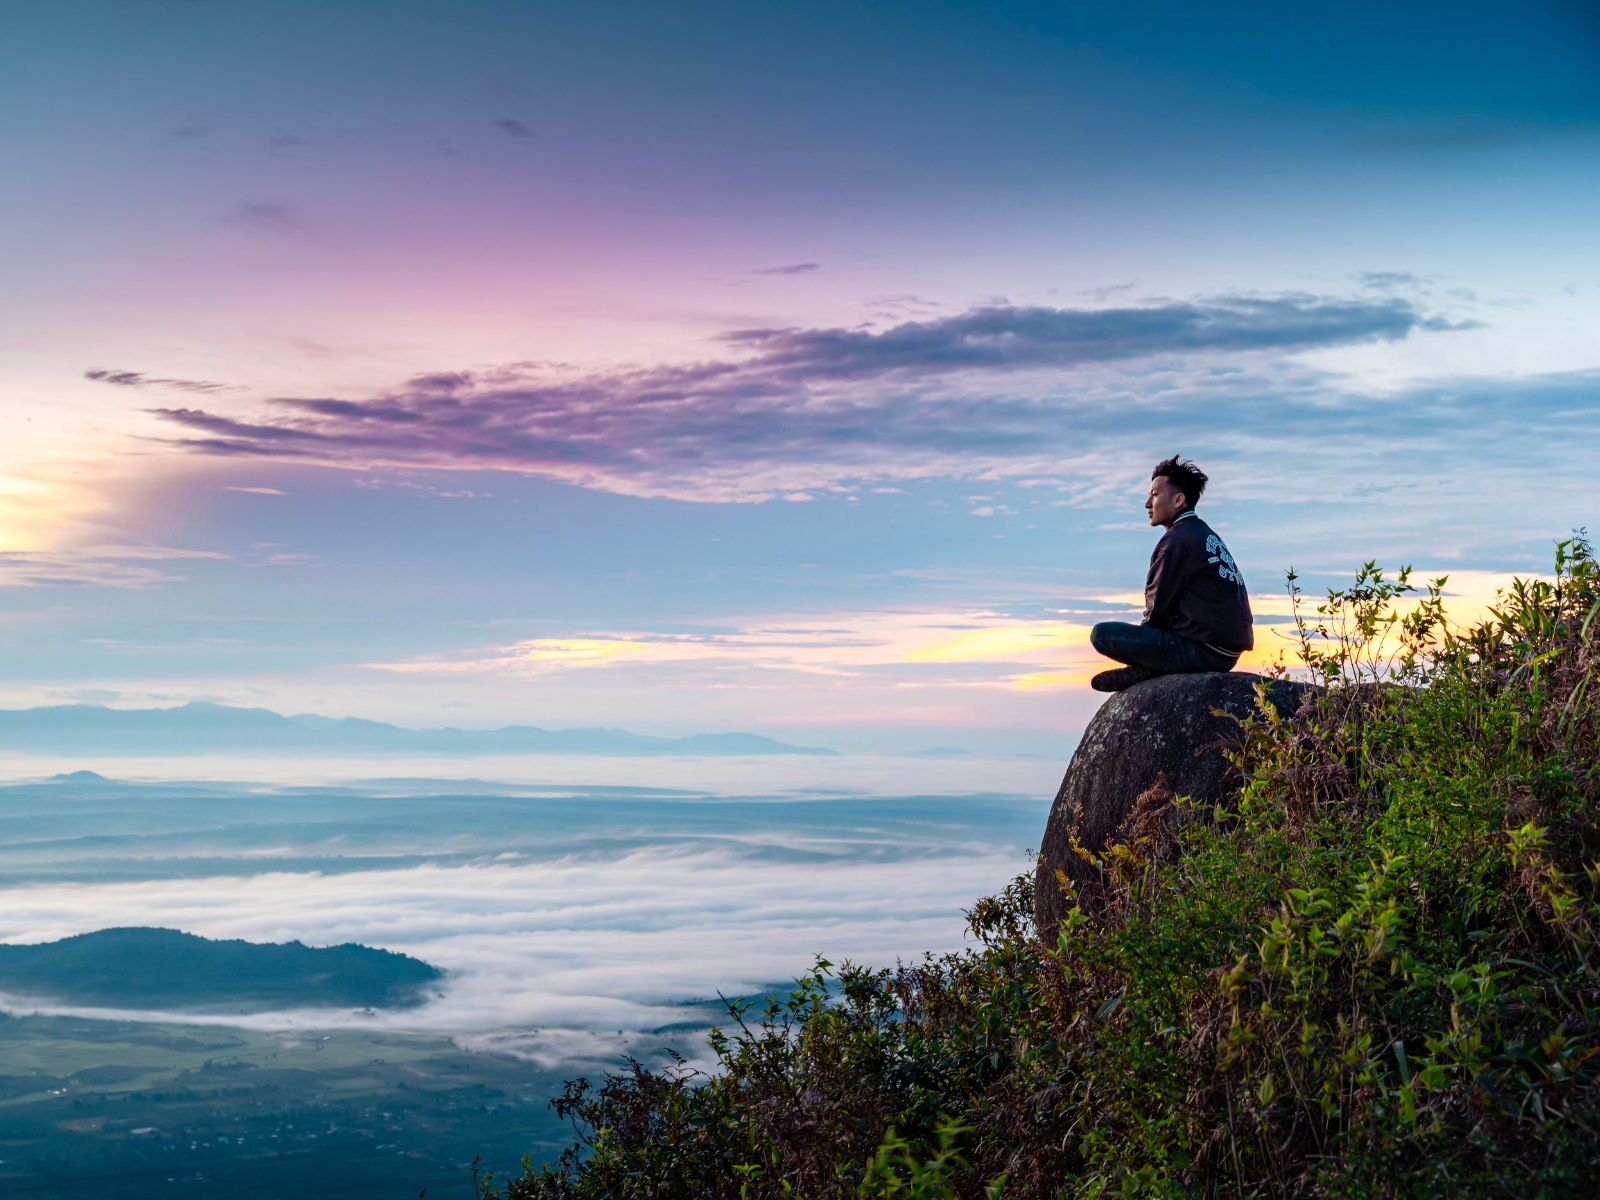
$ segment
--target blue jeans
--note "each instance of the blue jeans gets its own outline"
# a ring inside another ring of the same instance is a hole
[[[1167,630],[1121,622],[1104,622],[1095,625],[1091,632],[1091,644],[1096,651],[1110,659],[1142,669],[1152,674],[1187,673],[1232,670],[1238,655],[1225,655]]]

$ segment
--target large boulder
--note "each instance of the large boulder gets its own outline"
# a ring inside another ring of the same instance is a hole
[[[1269,701],[1285,717],[1297,710],[1310,686],[1236,671],[1161,675],[1110,697],[1089,724],[1070,763],[1051,810],[1038,859],[1034,900],[1038,931],[1047,943],[1055,943],[1058,924],[1075,901],[1063,893],[1056,872],[1064,872],[1087,911],[1097,905],[1099,874],[1072,847],[1073,840],[1095,854],[1126,837],[1115,836],[1131,821],[1147,825],[1145,809],[1157,807],[1169,792],[1210,806],[1237,788],[1222,748],[1239,736],[1239,720],[1256,710],[1255,684],[1266,681]]]

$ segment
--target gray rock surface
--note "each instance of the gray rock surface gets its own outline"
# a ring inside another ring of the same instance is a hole
[[[1074,902],[1062,893],[1055,871],[1062,870],[1073,884],[1086,911],[1095,907],[1099,883],[1094,869],[1072,850],[1072,839],[1096,854],[1118,839],[1114,836],[1133,813],[1140,795],[1162,784],[1173,794],[1211,805],[1236,789],[1221,745],[1238,737],[1237,721],[1255,710],[1254,686],[1263,677],[1245,672],[1208,672],[1159,676],[1110,697],[1087,726],[1055,798],[1040,849],[1034,900],[1038,930],[1047,943],[1054,944],[1058,924]],[[1298,708],[1310,685],[1275,680],[1269,686],[1269,700],[1286,717]]]

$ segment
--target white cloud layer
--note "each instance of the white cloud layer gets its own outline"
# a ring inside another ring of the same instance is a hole
[[[819,760],[780,772],[786,791],[775,793],[773,767],[678,763],[676,783],[700,782],[701,789],[663,792],[624,785],[497,784],[409,779],[338,787],[118,782],[79,778],[0,787],[0,869],[17,884],[0,889],[0,941],[34,943],[122,925],[173,928],[212,938],[325,945],[355,942],[414,955],[447,971],[447,978],[420,1007],[385,1012],[310,1010],[244,1015],[137,1012],[115,1015],[276,1028],[358,1026],[442,1033],[544,1062],[579,1061],[650,1043],[653,1030],[705,1022],[715,996],[760,993],[804,973],[818,954],[878,966],[966,945],[963,911],[1022,872],[1046,818],[1043,796],[1059,771],[1056,764],[1037,764],[1022,796],[962,792],[992,774],[963,762],[899,760],[898,764]],[[5,1009],[110,1015],[2,996]]]
[[[652,847],[608,861],[515,862],[333,874],[268,872],[246,878],[210,877],[128,883],[31,885],[0,891],[0,940],[37,942],[122,924],[168,927],[217,938],[333,944],[355,941],[415,955],[452,972],[443,996],[418,1009],[371,1018],[352,1013],[269,1014],[226,1021],[270,1026],[360,1024],[464,1034],[553,1026],[590,1031],[647,1030],[684,1019],[676,1001],[747,992],[796,977],[817,954],[880,965],[965,945],[962,910],[1027,867],[1016,848],[990,845],[961,854],[897,862],[774,863],[720,851]]]

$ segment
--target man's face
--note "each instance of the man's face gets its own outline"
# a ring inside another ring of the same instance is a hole
[[[1172,523],[1185,509],[1187,502],[1185,494],[1173,486],[1168,476],[1156,476],[1151,482],[1145,505],[1151,526],[1169,527]]]

